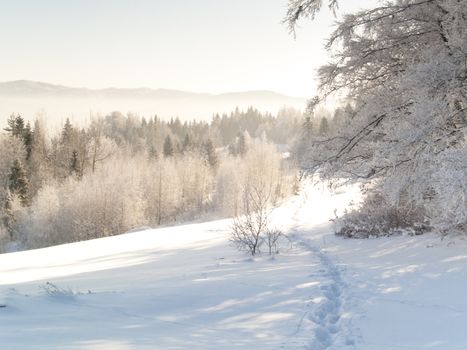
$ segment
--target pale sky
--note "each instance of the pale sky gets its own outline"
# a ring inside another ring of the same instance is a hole
[[[47,82],[75,87],[102,88],[109,87],[132,88],[142,87],[163,88],[215,93],[252,90],[271,90],[294,96],[311,97],[315,90],[315,69],[328,60],[322,45],[335,19],[325,8],[314,22],[303,20],[295,40],[281,22],[286,10],[287,0],[0,0],[0,41],[2,48],[0,58],[0,81],[25,79]],[[376,0],[342,0],[340,13],[374,4]]]

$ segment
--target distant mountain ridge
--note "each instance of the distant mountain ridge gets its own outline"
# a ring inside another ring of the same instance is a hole
[[[132,98],[194,98],[192,97],[209,99],[216,98],[242,98],[281,99],[303,101],[305,99],[298,97],[294,97],[267,90],[257,90],[233,92],[229,92],[217,94],[193,92],[173,89],[154,89],[142,87],[140,88],[114,88],[112,87],[99,89],[79,88],[43,82],[24,80],[18,80],[14,81],[0,82],[0,95],[17,96],[25,95],[46,96],[58,96],[71,97],[69,96],[84,97],[99,96],[112,98],[124,96]]]
[[[39,115],[46,119],[50,125],[59,125],[65,118],[69,118],[78,123],[89,121],[90,116],[101,115],[106,115],[114,111],[141,116],[152,116],[157,115],[162,118],[178,117],[184,121],[195,119],[209,121],[215,113],[230,113],[237,107],[244,111],[251,106],[263,112],[269,112],[275,114],[283,107],[292,107],[303,110],[306,103],[306,99],[283,95],[277,92],[262,90],[235,92],[230,92],[219,94],[200,93],[166,89],[135,88],[131,89],[113,88],[96,89],[69,87],[61,85],[25,80],[0,82],[0,128],[11,113],[19,113],[28,120],[32,121]]]

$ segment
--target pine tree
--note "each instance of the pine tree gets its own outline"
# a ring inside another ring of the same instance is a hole
[[[70,174],[73,175],[78,176],[78,178],[81,174],[81,170],[79,158],[78,153],[76,150],[73,150],[70,162]]]
[[[323,136],[327,134],[329,130],[329,125],[328,121],[326,117],[323,117],[321,120],[319,130],[320,135]]]
[[[14,230],[13,228],[14,224],[14,218],[12,210],[12,200],[11,196],[10,191],[7,190],[4,204],[2,221],[3,225],[6,229],[9,234],[10,238],[10,240],[13,240]]]
[[[295,149],[295,156],[299,166],[302,167],[306,166],[307,153],[309,152],[313,141],[313,125],[310,116],[306,116],[305,120],[302,125],[301,136],[299,139]]]
[[[65,145],[70,145],[72,141],[73,133],[73,127],[68,117],[62,130],[61,141],[62,144]]]
[[[28,122],[22,133],[22,137],[21,137],[26,150],[26,159],[29,160],[31,155],[33,144],[33,134],[31,128],[30,123]]]
[[[155,146],[153,145],[152,144],[149,148],[149,154],[148,154],[150,159],[156,160],[159,159],[159,154]]]
[[[174,149],[172,141],[169,135],[167,135],[164,142],[163,149],[164,157],[172,157],[174,154]]]
[[[232,143],[228,145],[228,151],[231,156],[237,156],[238,152],[237,153],[237,148],[236,143]]]
[[[204,151],[206,160],[212,169],[216,169],[218,165],[219,162],[217,154],[214,146],[211,140],[209,139],[205,142],[204,147]]]
[[[186,153],[192,151],[193,149],[193,144],[191,136],[187,133],[184,139],[182,147],[182,153]]]
[[[16,118],[14,114],[13,114],[8,117],[7,124],[8,126],[5,128],[3,129],[6,131],[12,133],[13,136],[16,128]]]
[[[244,134],[245,133],[240,133],[238,137],[237,146],[237,153],[241,156],[243,157],[246,154],[247,150],[246,138]]]
[[[7,123],[8,127],[4,129],[5,131],[10,132],[12,136],[20,138],[22,137],[25,126],[24,119],[18,114],[16,117],[13,113],[8,119]]]
[[[19,159],[15,159],[9,177],[9,189],[12,194],[17,194],[19,198],[22,205],[27,206],[29,201],[28,198],[28,182],[27,178],[26,173]]]
[[[45,136],[41,126],[39,120],[34,121],[34,127],[32,132],[31,151],[28,161],[29,194],[31,198],[35,196],[48,176],[49,165],[47,157],[47,150]]]
[[[312,122],[310,116],[307,116],[302,126],[302,136],[306,141],[306,139],[310,140],[312,136],[312,132],[313,128]]]

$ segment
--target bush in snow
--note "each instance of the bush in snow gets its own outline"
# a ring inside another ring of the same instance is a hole
[[[401,206],[393,205],[388,202],[381,193],[373,193],[366,196],[361,206],[344,214],[343,216],[334,220],[337,226],[336,234],[340,236],[351,238],[364,238],[405,234],[419,235],[430,229],[423,209],[413,204]]]

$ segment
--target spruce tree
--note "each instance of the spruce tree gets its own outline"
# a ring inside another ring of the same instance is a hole
[[[150,159],[158,160],[157,159],[159,158],[159,154],[155,146],[153,145],[152,144],[149,148],[149,154],[148,152],[149,158]]]
[[[22,133],[22,137],[21,137],[26,150],[26,159],[29,160],[31,155],[33,144],[33,134],[31,128],[30,123],[28,122]]]
[[[24,119],[18,114],[15,121],[15,135],[13,136],[22,137],[24,131],[25,125]]]
[[[4,129],[5,131],[10,132],[12,136],[20,138],[23,136],[23,133],[25,126],[24,120],[19,114],[15,116],[13,113],[8,119],[7,123],[8,127]]]
[[[329,126],[328,121],[326,117],[323,117],[321,120],[319,130],[320,135],[323,136],[327,134],[329,130]]]
[[[81,174],[81,170],[78,153],[76,150],[73,150],[70,162],[70,174],[73,175],[80,176]]]
[[[190,135],[191,134],[186,134],[183,143],[182,148],[182,152],[185,153],[189,152],[193,150],[193,144],[192,139]]]
[[[2,221],[3,225],[6,229],[9,234],[10,240],[13,240],[13,234],[14,218],[12,210],[12,200],[10,192],[7,189],[6,196],[3,208],[3,214]]]
[[[310,116],[307,116],[302,126],[302,135],[303,139],[307,139],[310,140],[312,136],[312,132],[313,128],[312,122]]]
[[[164,142],[163,149],[164,157],[170,157],[174,155],[174,149],[172,141],[169,135],[167,135]]]
[[[307,154],[309,151],[313,141],[313,125],[310,116],[306,116],[302,126],[301,136],[296,146],[295,151],[295,156],[297,160],[300,167],[302,167],[306,164]]]
[[[61,141],[62,145],[70,145],[72,140],[73,132],[73,127],[68,117],[62,130]]]
[[[8,125],[4,130],[14,135],[14,131],[16,127],[16,118],[14,114],[13,114],[8,117],[7,124]]]
[[[217,168],[219,162],[217,154],[214,146],[211,140],[209,139],[205,142],[204,147],[204,151],[206,160],[210,167],[214,169]]]
[[[247,152],[247,148],[246,139],[245,135],[242,133],[240,133],[238,137],[237,146],[237,153],[241,156],[243,157]]]
[[[19,159],[15,159],[9,177],[9,189],[12,194],[17,194],[19,198],[22,205],[27,206],[29,201],[28,200],[28,182],[27,178],[26,173]]]
[[[234,142],[228,145],[228,151],[231,156],[237,156],[238,154],[237,150],[237,146],[235,142]]]

